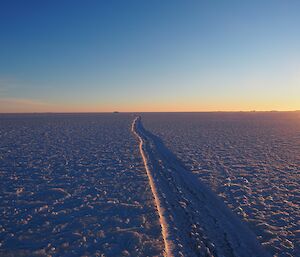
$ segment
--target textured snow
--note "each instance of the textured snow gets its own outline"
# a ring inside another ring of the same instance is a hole
[[[300,156],[300,113],[220,113],[142,114],[144,128],[139,126],[140,138],[144,138],[144,155],[148,163],[142,158],[138,141],[131,132],[131,126],[135,116],[128,114],[62,114],[0,115],[0,256],[162,256],[165,249],[161,219],[145,167],[151,172],[167,227],[167,239],[173,242],[172,255],[196,256],[236,256],[249,255],[266,256],[253,239],[255,235],[265,250],[275,256],[300,256],[300,205],[299,178]],[[227,208],[237,214],[238,220]]]
[[[140,149],[146,169],[153,194],[160,218],[160,222],[162,226],[162,233],[164,240],[166,256],[172,257],[173,256],[201,256],[206,257],[211,256],[226,256],[251,257],[270,256],[267,252],[263,250],[252,231],[224,205],[223,201],[216,196],[211,190],[201,183],[193,173],[185,168],[172,152],[167,149],[161,139],[151,133],[144,128],[139,116],[133,123],[133,131],[140,141]]]
[[[0,115],[0,256],[144,256],[163,255],[163,243],[160,226],[151,191],[138,148],[138,143],[130,131],[133,116],[124,114],[50,114],[46,115]]]
[[[218,194],[221,199],[242,219],[255,234],[265,249],[275,256],[300,256],[300,222],[300,184],[300,114],[296,112],[292,113],[204,113],[166,114],[143,114],[143,122],[145,127],[161,138],[169,149],[173,151],[183,163],[187,169],[191,170],[198,178]]]

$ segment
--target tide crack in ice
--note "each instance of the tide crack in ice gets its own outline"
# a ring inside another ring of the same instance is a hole
[[[144,129],[142,124],[141,117],[136,117],[132,124],[132,131],[139,140],[139,148],[145,167],[149,182],[157,209],[161,226],[165,249],[164,256],[237,256],[241,257],[258,256],[269,256],[257,241],[252,231],[236,216],[228,209],[224,203],[193,174],[185,168],[183,164],[179,161],[173,153],[166,148],[161,139]]]
[[[140,123],[140,117],[137,117],[133,122],[132,127],[132,131],[136,136],[139,140],[139,145],[140,151],[149,181],[150,186],[154,197],[155,204],[157,208],[159,216],[160,224],[161,224],[163,240],[164,240],[165,251],[164,255],[167,256],[173,256],[173,244],[171,240],[169,238],[169,231],[168,224],[165,218],[166,214],[165,215],[165,210],[161,204],[159,193],[158,194],[157,189],[152,174],[148,165],[148,160],[145,153],[144,148],[144,143],[143,139],[140,135],[137,126],[139,121]]]

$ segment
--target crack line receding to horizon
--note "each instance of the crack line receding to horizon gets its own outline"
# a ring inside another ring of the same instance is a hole
[[[132,131],[139,141],[139,149],[143,161],[158,214],[164,246],[164,256],[170,257],[177,256],[228,256],[233,257],[264,256],[269,256],[258,242],[254,234],[224,203],[190,171],[186,169],[182,163],[177,158],[163,143],[161,139],[143,128],[140,115],[134,119],[132,126]]]

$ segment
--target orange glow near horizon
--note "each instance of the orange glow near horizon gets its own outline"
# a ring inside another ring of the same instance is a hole
[[[24,99],[0,99],[0,113],[32,113],[55,112],[111,112],[115,111],[124,112],[211,112],[226,111],[230,112],[239,111],[270,111],[274,110],[279,111],[294,111],[300,109],[299,103],[295,101],[286,103],[279,102],[258,102],[254,103],[244,102],[228,102],[224,101],[217,104],[202,101],[196,102],[182,101],[162,103],[160,102],[138,102],[111,104],[91,103],[93,104],[78,103],[80,104],[46,103]]]

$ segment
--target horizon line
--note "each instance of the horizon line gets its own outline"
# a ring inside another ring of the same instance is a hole
[[[271,113],[284,112],[300,112],[300,110],[250,110],[252,111],[246,110],[240,110],[238,111],[91,111],[73,112],[69,111],[53,112],[6,112],[0,112],[0,115],[7,114],[118,114],[125,113],[129,114],[138,113],[242,113],[263,113],[267,112]]]

